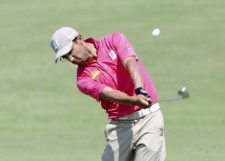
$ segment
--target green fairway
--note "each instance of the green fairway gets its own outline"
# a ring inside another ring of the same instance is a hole
[[[176,92],[180,87],[185,86],[189,89],[191,96],[189,100],[161,104],[164,115],[167,152],[167,161],[225,161],[225,110],[224,106],[225,84],[225,0],[137,0],[116,0],[112,1],[94,0],[67,0],[63,1],[57,0],[22,0],[18,1],[12,0],[0,0],[0,53],[1,57],[0,64],[0,161],[100,161],[103,148],[105,144],[103,129],[108,121],[105,113],[96,101],[80,93],[76,87],[76,66],[65,63],[54,64],[54,55],[49,43],[51,36],[56,29],[63,26],[71,26],[75,28],[86,38],[92,36],[97,39],[107,34],[117,31],[123,32],[129,39],[153,79],[158,90],[159,98],[166,98],[176,96]],[[159,37],[153,38],[150,32],[157,27],[162,31]]]

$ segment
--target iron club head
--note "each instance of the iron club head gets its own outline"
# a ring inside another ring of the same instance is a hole
[[[184,99],[191,97],[190,96],[190,95],[186,87],[182,87],[178,92],[178,95],[182,97]]]
[[[171,102],[181,100],[186,99],[190,97],[190,95],[186,87],[181,87],[183,88],[179,89],[177,93],[178,93],[178,96],[176,97],[164,99],[160,99],[159,102],[163,102],[161,103],[166,102]]]

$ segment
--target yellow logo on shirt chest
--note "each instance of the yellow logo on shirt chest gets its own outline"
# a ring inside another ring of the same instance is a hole
[[[95,78],[99,77],[101,72],[97,70],[93,71],[91,74],[91,78],[93,79],[97,79]]]

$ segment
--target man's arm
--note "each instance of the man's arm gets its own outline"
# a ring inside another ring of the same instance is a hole
[[[135,89],[139,87],[143,87],[143,79],[141,75],[137,65],[136,58],[133,56],[129,57],[127,57],[123,62],[123,64],[126,69],[130,75],[131,78],[134,84]]]
[[[145,95],[143,96],[148,97],[150,98],[149,94],[145,91],[144,86],[143,79],[141,74],[137,65],[136,58],[133,56],[129,56],[131,57],[127,57],[123,62],[123,64],[125,68],[128,72],[133,82],[135,89],[135,93],[138,95]],[[151,99],[149,102],[151,103]]]
[[[137,56],[133,48],[126,37],[121,33],[117,33],[114,33],[112,37],[112,44],[114,48],[115,49],[119,59],[122,60],[123,65],[128,72],[133,82],[135,90],[136,95],[143,95],[146,97],[150,97],[143,87],[144,87],[144,84],[142,76],[137,65],[137,64],[136,60]],[[150,100],[149,102],[151,102]]]
[[[101,99],[106,100],[110,100],[117,103],[121,104],[130,105],[136,105],[142,108],[147,108],[150,106],[149,102],[150,100],[151,99],[142,95],[133,96],[129,96],[125,93],[117,90],[115,90],[109,87],[105,87],[101,93],[100,96]]]

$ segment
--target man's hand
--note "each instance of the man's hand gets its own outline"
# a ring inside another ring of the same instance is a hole
[[[135,90],[136,95],[142,95],[150,99],[149,102],[150,105],[151,103],[151,101],[150,96],[144,88],[140,87],[136,89]]]
[[[146,97],[150,97],[146,90],[144,88],[140,87],[136,89],[135,90],[136,95],[140,95],[140,94],[145,96]]]
[[[146,97],[143,95],[135,95],[137,96],[133,96],[131,99],[131,104],[136,105],[142,108],[149,108],[151,104],[151,100],[150,97]]]

